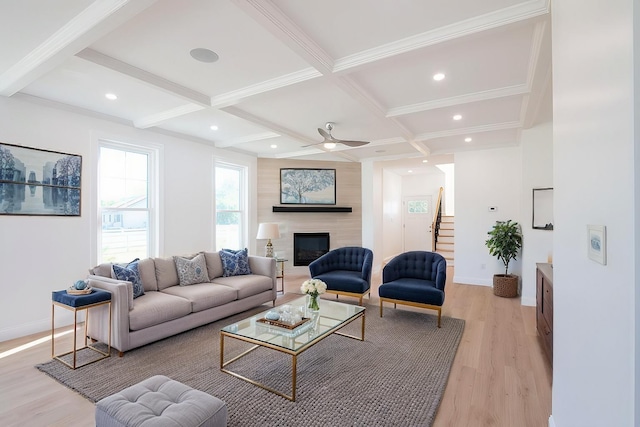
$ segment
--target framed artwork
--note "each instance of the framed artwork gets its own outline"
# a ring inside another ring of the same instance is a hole
[[[588,254],[589,258],[601,264],[606,265],[606,226],[598,225],[588,225]]]
[[[0,143],[0,215],[80,216],[81,196],[81,175],[82,157],[78,155]]]
[[[280,171],[280,204],[305,204],[336,205],[336,169],[314,169],[292,168],[282,168]]]

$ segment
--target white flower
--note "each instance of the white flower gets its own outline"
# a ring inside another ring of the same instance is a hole
[[[312,295],[315,294],[316,296],[326,292],[327,287],[326,283],[318,279],[310,279],[303,282],[301,286],[301,292]]]

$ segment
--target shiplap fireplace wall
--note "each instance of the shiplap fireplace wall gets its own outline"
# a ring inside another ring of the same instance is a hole
[[[279,224],[281,238],[272,240],[276,255],[287,259],[286,268],[288,273],[301,274],[308,273],[308,266],[293,266],[293,233],[315,233],[326,232],[330,234],[330,249],[346,246],[362,246],[362,205],[361,164],[356,162],[334,162],[279,159],[267,159],[259,158],[258,163],[257,190],[258,198],[258,223],[267,222],[275,222]],[[280,206],[280,168],[327,168],[336,169],[336,206],[352,207],[352,212],[273,212],[273,206]]]

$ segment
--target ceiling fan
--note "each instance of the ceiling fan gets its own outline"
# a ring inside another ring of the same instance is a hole
[[[356,147],[365,145],[369,143],[368,141],[360,141],[344,140],[338,139],[332,136],[331,131],[333,130],[335,123],[331,122],[327,122],[325,125],[326,131],[322,128],[318,128],[318,132],[323,136],[324,140],[319,143],[306,146],[304,147],[315,145],[324,144],[324,147],[328,149],[333,149],[338,143],[346,145],[352,147]]]

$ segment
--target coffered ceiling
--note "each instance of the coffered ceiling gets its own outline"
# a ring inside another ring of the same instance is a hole
[[[352,161],[448,158],[457,151],[519,145],[520,131],[533,125],[550,107],[551,74],[549,0],[304,0],[55,0],[0,1],[0,94],[37,101],[43,99],[80,112],[261,157]],[[324,148],[318,128],[324,128],[326,122],[334,122],[333,137],[371,142],[356,149],[340,144],[334,149]],[[216,62],[198,62],[189,53],[195,48],[209,49],[219,56]],[[437,72],[446,75],[440,82],[432,78]],[[105,99],[106,92],[118,95],[116,100]]]

